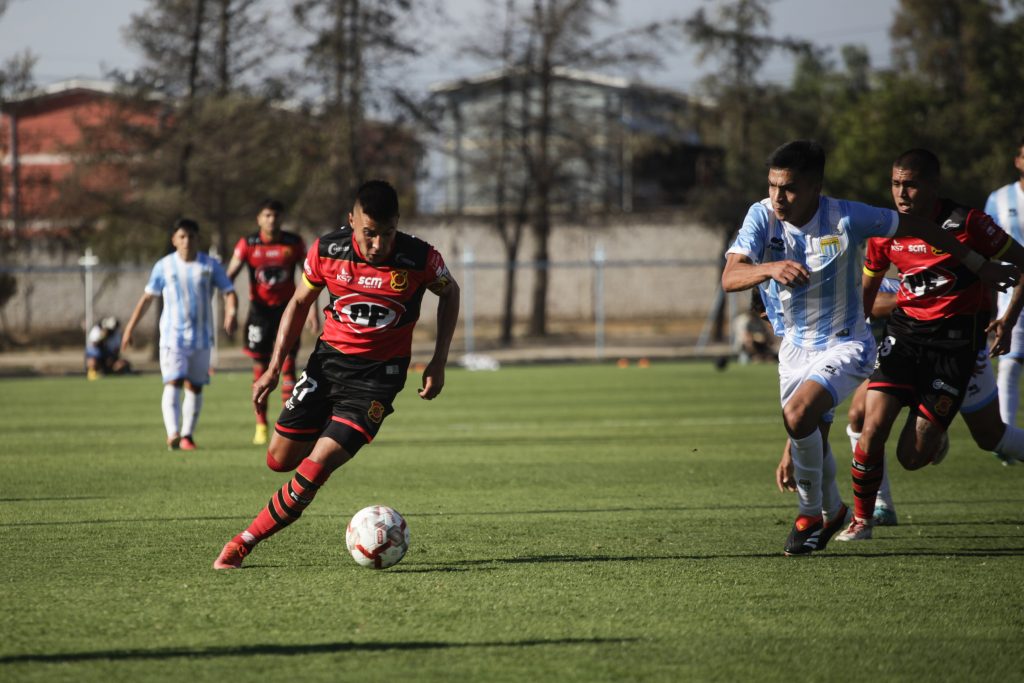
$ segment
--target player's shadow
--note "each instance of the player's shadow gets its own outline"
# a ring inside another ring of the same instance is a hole
[[[528,648],[540,646],[608,645],[635,642],[639,638],[562,638],[558,639],[533,639],[505,641],[465,642],[437,641],[386,642],[370,642],[362,643],[345,641],[329,643],[284,645],[274,644],[261,644],[231,647],[199,648],[116,649],[85,652],[44,653],[0,656],[0,665],[27,663],[40,663],[63,664],[94,661],[161,660],[265,656],[302,656],[323,654],[450,650],[478,648]]]

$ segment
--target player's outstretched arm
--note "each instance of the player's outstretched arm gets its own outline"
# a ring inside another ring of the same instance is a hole
[[[144,293],[139,300],[124,329],[120,346],[122,352],[126,351],[133,343],[133,332],[140,319],[144,316],[155,296],[148,293]]]
[[[911,236],[920,238],[929,244],[950,254],[978,276],[984,282],[1000,291],[1004,291],[1017,284],[1021,271],[1014,265],[990,261],[985,257],[940,228],[931,221],[912,214],[899,214],[899,223],[895,236]]]
[[[435,398],[443,388],[445,380],[445,367],[447,362],[450,346],[457,324],[460,305],[460,288],[455,280],[450,280],[445,288],[438,294],[439,298],[437,314],[437,335],[433,357],[424,371],[422,379],[422,387],[418,392],[420,397],[427,400]]]
[[[277,385],[283,363],[288,351],[293,347],[301,332],[303,324],[310,307],[317,299],[322,287],[311,287],[304,278],[302,286],[297,287],[295,293],[283,311],[274,345],[274,349],[266,371],[254,382],[252,400],[257,413],[265,409],[268,396]]]
[[[744,254],[730,253],[727,257],[726,264],[722,276],[722,287],[726,292],[742,291],[758,285],[770,279],[774,280],[785,286],[798,286],[806,284],[809,280],[810,273],[804,265],[792,260],[776,261],[763,264],[755,264]]]

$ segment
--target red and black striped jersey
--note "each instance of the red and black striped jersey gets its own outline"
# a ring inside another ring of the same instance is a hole
[[[321,339],[342,353],[376,360],[410,357],[413,329],[419,317],[423,295],[427,289],[439,294],[452,279],[441,255],[429,243],[407,234],[398,232],[390,255],[381,264],[370,264],[359,253],[350,227],[346,226],[318,238],[308,253],[304,265],[304,280],[312,288],[326,287],[331,299],[324,309],[324,326]]]
[[[897,306],[909,317],[923,321],[932,321],[963,314],[970,315],[992,309],[992,290],[965,266],[946,252],[936,249],[919,238],[909,237],[897,237],[885,239],[874,238],[869,241],[865,261],[865,272],[872,276],[882,276],[892,263],[899,269],[900,285],[897,295]],[[986,257],[997,258],[1009,247],[1010,240],[1006,233],[984,212],[959,205],[947,199],[942,199],[933,220],[957,239]]]
[[[297,266],[302,263],[306,255],[306,247],[301,237],[294,233],[282,231],[276,241],[265,243],[258,232],[239,239],[234,250],[234,256],[246,264],[249,270],[250,286],[250,300],[270,307],[285,306],[294,293],[295,289],[294,273]]]

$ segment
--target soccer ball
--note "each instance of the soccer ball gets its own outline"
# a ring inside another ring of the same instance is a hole
[[[404,556],[408,548],[410,539],[408,527],[403,517],[395,509],[382,505],[374,505],[362,509],[353,516],[346,529],[346,543],[349,553],[359,565],[375,569],[388,568],[398,563]]]

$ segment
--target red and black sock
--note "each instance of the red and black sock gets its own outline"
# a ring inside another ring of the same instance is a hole
[[[270,500],[267,505],[240,536],[242,542],[251,547],[297,520],[312,501],[318,490],[328,479],[332,471],[323,465],[306,458],[299,465],[293,478],[284,485]]]
[[[859,443],[855,446],[851,469],[854,497],[854,516],[864,520],[872,519],[877,494],[882,482],[883,475],[884,449],[874,454],[863,452]]]

